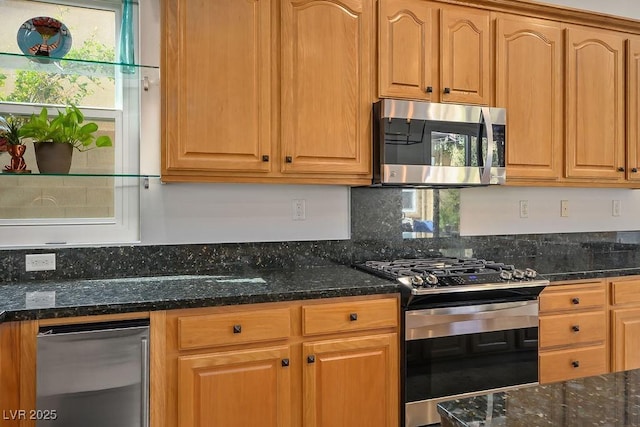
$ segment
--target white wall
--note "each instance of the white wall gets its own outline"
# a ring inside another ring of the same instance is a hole
[[[223,184],[173,184],[161,185],[153,181],[149,190],[142,190],[141,221],[141,244],[202,243],[299,240],[349,239],[349,188],[337,186],[243,185]],[[464,234],[538,233],[640,229],[640,224],[634,224],[634,217],[640,218],[640,192],[625,190],[584,190],[492,188],[463,190],[461,227]],[[145,97],[142,145],[143,171],[147,173],[159,172],[159,87],[156,83]],[[159,0],[141,0],[142,21],[145,26],[142,36],[143,45],[141,63],[159,64]],[[640,19],[640,0],[556,0],[549,3]],[[291,217],[291,201],[295,198],[304,198],[307,202],[307,221],[293,221]],[[522,199],[529,199],[530,215],[526,220],[519,219],[517,207]],[[559,202],[562,198],[570,200],[570,217],[559,218]],[[611,202],[614,198],[622,201],[622,216],[615,218],[611,217]]]
[[[152,178],[149,189],[141,189],[141,244],[159,244],[210,243],[348,239],[350,236],[349,188],[345,186],[295,185],[203,184],[184,184],[180,183],[162,184]],[[141,172],[149,174],[160,174],[160,91],[159,82],[152,82],[150,90],[142,94]],[[140,5],[142,25],[140,59],[141,63],[151,65],[160,63],[159,43],[160,13],[158,0],[141,0]],[[292,203],[293,199],[304,199],[306,207],[306,219],[302,221],[292,219]]]
[[[547,1],[542,1],[541,3],[553,4],[578,9],[587,10],[599,12],[605,14],[627,17],[636,19],[640,19],[640,2],[637,0],[610,0],[606,1],[600,0],[551,0]]]
[[[640,230],[640,190],[608,189],[592,189],[491,187],[489,188],[463,189],[461,195],[461,225],[460,231],[462,235],[487,235],[541,233],[585,232]],[[552,0],[545,3],[640,19],[640,0]],[[560,200],[569,200],[569,217],[560,217]],[[520,218],[520,200],[527,200],[529,207],[528,218]],[[621,200],[621,215],[617,217],[612,216],[612,200]]]
[[[460,235],[489,235],[582,232],[619,231],[640,230],[640,190],[617,189],[546,188],[504,187],[495,187],[466,189],[461,190],[461,214]],[[528,217],[520,217],[520,200],[528,201]],[[561,217],[561,200],[568,200],[568,217]],[[620,201],[620,216],[613,216],[613,200]]]

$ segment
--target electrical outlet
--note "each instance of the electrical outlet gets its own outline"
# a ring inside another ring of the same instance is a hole
[[[520,218],[528,218],[529,212],[528,200],[520,200],[520,214],[519,212]]]
[[[616,217],[621,215],[621,201],[619,200],[613,200],[612,203],[612,216],[614,216]]]
[[[569,215],[569,201],[567,200],[561,200],[561,217],[568,217]]]
[[[306,220],[306,201],[303,199],[294,199],[292,202],[292,219],[296,221],[302,220]]]
[[[56,270],[56,257],[55,253],[50,253],[48,254],[27,254],[25,257],[25,269],[27,272],[32,271],[39,271]]]

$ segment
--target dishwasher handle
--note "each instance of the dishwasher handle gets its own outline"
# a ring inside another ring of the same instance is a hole
[[[150,355],[148,337],[143,337],[141,340],[141,355],[142,359],[141,382],[142,395],[141,404],[141,427],[149,427],[150,423],[149,416],[150,399],[149,386],[149,357]]]

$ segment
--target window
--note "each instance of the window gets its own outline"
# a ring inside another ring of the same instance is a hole
[[[93,149],[85,152],[74,150],[71,176],[34,176],[3,173],[0,177],[0,246],[36,246],[48,244],[79,244],[133,242],[139,240],[139,203],[140,179],[122,176],[139,172],[139,117],[140,79],[138,75],[127,75],[114,66],[74,67],[73,61],[44,64],[22,58],[18,66],[8,60],[10,54],[22,54],[15,37],[23,22],[38,16],[51,16],[67,25],[72,38],[72,46],[64,58],[111,63],[117,62],[124,0],[83,0],[70,2],[56,1],[3,0],[0,7],[3,24],[0,31],[0,115],[29,116],[46,106],[51,114],[68,104],[77,105],[89,120],[97,123],[101,132],[112,136],[113,147]],[[27,169],[37,172],[33,145],[26,141],[27,147],[25,158]],[[9,163],[10,155],[0,154],[0,169]],[[137,18],[137,1],[133,12]]]
[[[416,212],[416,189],[402,189],[402,213],[412,213]]]

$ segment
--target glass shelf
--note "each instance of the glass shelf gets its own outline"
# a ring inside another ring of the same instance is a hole
[[[3,170],[0,176],[27,177],[34,177],[38,176],[49,177],[83,177],[90,178],[94,177],[121,178],[138,178],[142,179],[151,178],[160,178],[160,175],[154,174],[145,174],[115,173],[71,173],[63,174],[41,173],[36,172],[26,173],[7,172]]]
[[[14,70],[25,70],[45,72],[49,73],[73,75],[79,75],[91,77],[130,78],[139,78],[143,73],[148,77],[159,76],[159,66],[96,61],[38,56],[19,54],[14,53],[0,52],[0,73],[3,69]]]

